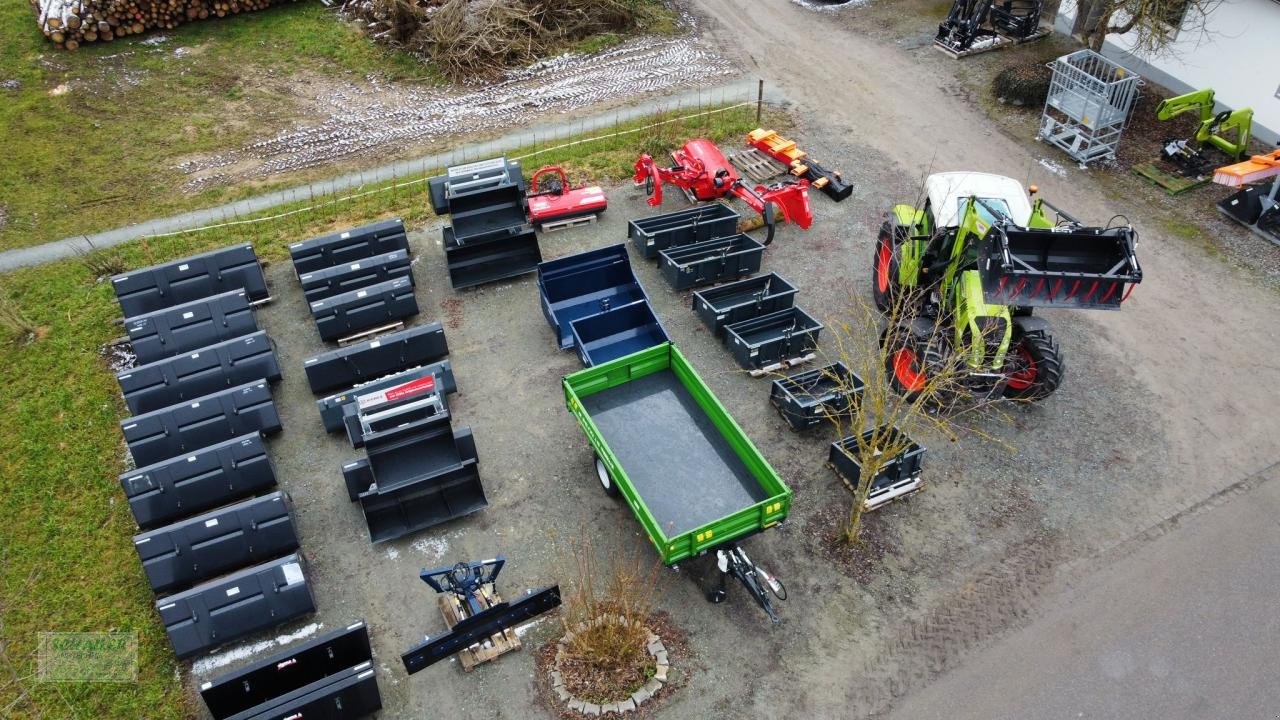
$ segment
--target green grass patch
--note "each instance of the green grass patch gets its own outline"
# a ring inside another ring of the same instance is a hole
[[[5,522],[0,524],[0,666],[12,666],[19,682],[0,681],[0,707],[6,716],[178,719],[191,714],[170,650],[130,540],[136,529],[116,477],[125,469],[118,420],[128,415],[102,351],[103,346],[122,333],[114,296],[99,262],[119,269],[140,267],[239,242],[253,242],[263,260],[286,262],[288,243],[335,229],[400,215],[411,226],[421,224],[430,214],[426,183],[410,179],[367,189],[363,195],[267,221],[132,242],[97,253],[93,261],[67,260],[0,276],[0,347],[6,355],[0,374],[5,390],[0,435],[6,438],[6,452],[0,455],[0,494]],[[524,160],[529,171],[552,159],[567,165],[574,180],[618,180],[628,177],[638,150],[670,149],[689,137],[702,136],[733,144],[756,125],[753,106],[563,148]],[[140,639],[140,676],[137,685],[35,683],[37,632],[103,630],[136,631]],[[789,128],[786,116],[770,113],[763,122],[770,127]],[[634,129],[653,121],[647,120],[618,126],[609,133]],[[507,153],[513,158],[540,150],[532,146]],[[272,214],[301,209],[301,204]]]

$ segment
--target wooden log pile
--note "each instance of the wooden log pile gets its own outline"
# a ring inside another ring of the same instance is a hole
[[[171,29],[185,22],[264,9],[283,0],[32,0],[40,30],[58,47],[73,50],[87,42],[111,41],[115,38],[160,29]]]

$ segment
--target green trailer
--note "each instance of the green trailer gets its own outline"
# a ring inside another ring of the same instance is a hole
[[[751,562],[737,542],[785,521],[793,494],[674,345],[665,343],[568,375],[563,381],[567,407],[577,418],[594,451],[597,478],[607,493],[624,499],[645,530],[664,564],[674,567],[683,560],[714,552],[721,572],[719,586],[707,595],[716,603],[725,599],[724,579],[731,574],[742,582],[776,623],[767,592],[785,600],[785,589],[779,580]]]

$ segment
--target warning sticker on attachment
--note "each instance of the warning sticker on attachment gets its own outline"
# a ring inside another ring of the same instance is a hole
[[[285,563],[282,568],[286,585],[291,585],[303,582],[304,578],[303,572],[299,563]]]

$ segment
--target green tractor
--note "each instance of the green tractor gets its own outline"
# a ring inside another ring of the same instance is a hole
[[[873,296],[878,309],[890,318],[890,326],[882,335],[886,372],[895,391],[911,400],[926,390],[931,377],[946,374],[950,381],[975,397],[1037,401],[1052,395],[1063,379],[1065,363],[1048,321],[1032,314],[1035,308],[1118,309],[1143,276],[1135,254],[1137,232],[1127,224],[1103,228],[1087,227],[1023,187],[1011,178],[983,173],[951,172],[931,175],[924,183],[925,206],[896,205],[879,232],[872,264]]]

